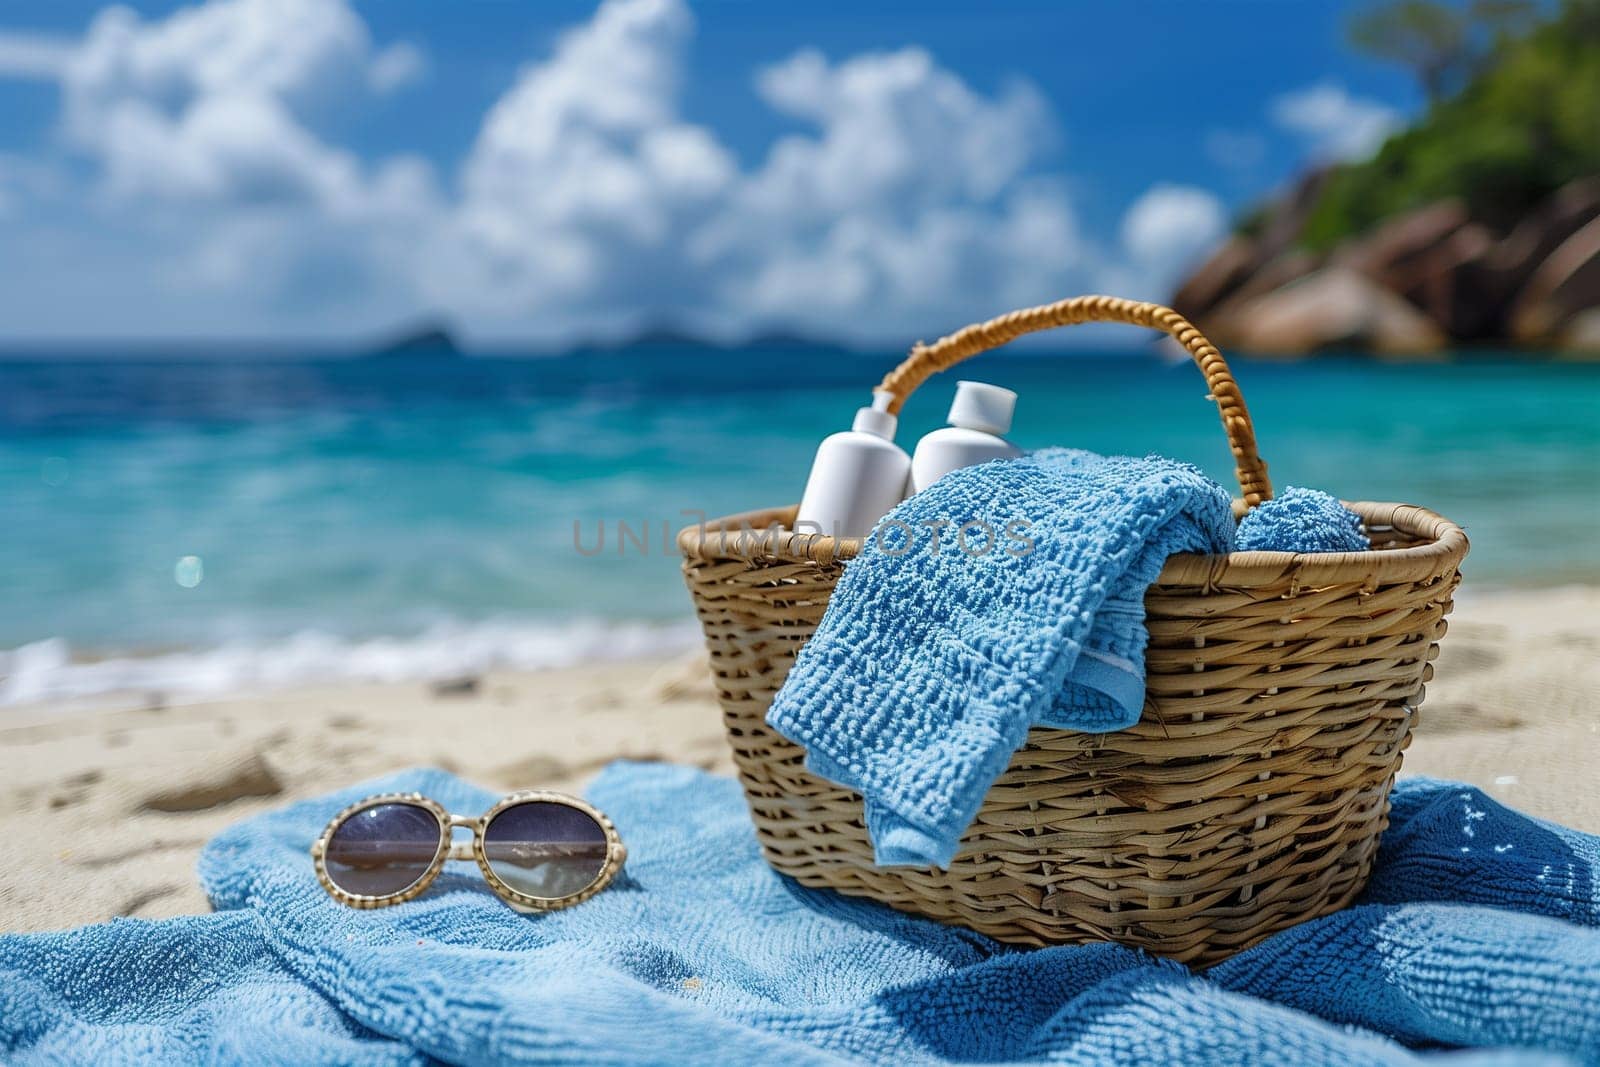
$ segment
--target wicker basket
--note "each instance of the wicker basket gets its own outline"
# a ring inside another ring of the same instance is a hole
[[[684,530],[679,536],[686,578],[705,634],[729,738],[761,846],[771,866],[804,884],[869,898],[1007,941],[1031,944],[1115,940],[1199,966],[1225,958],[1277,930],[1342,907],[1362,888],[1387,819],[1388,794],[1413,728],[1468,542],[1459,527],[1424,508],[1355,502],[1375,552],[1307,555],[1262,552],[1172,556],[1147,594],[1147,696],[1142,720],[1128,730],[1099,734],[1036,728],[991,789],[948,872],[874,867],[859,796],[805,771],[802,750],[764,725],[765,714],[801,647],[820,621],[835,582],[861,542],[788,532],[793,507],[759,511]],[[915,349],[882,383],[901,402],[934,372],[1035,330],[1090,321],[1121,322],[1165,330],[1188,350],[1206,377],[1234,454],[1245,508],[1271,496],[1243,399],[1221,355],[1182,316],[1158,305],[1101,297],[1085,297],[1007,315]]]

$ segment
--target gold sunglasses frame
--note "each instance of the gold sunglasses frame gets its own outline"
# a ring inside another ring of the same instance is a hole
[[[490,888],[511,907],[527,913],[554,911],[584,902],[607,887],[625,864],[627,852],[614,825],[604,813],[577,797],[555,791],[537,790],[508,794],[476,819],[452,814],[438,802],[417,792],[376,794],[352,804],[336,814],[310,848],[317,876],[322,887],[339,902],[361,910],[400,904],[420,896],[432,885],[448,860],[475,860]],[[516,891],[495,874],[485,853],[484,832],[496,816],[508,808],[530,802],[554,803],[573,808],[593,818],[603,831],[607,845],[604,863],[595,880],[579,892],[556,898],[535,897]],[[402,891],[385,895],[364,895],[347,892],[332,881],[326,868],[326,850],[333,833],[349,818],[368,808],[391,803],[403,803],[431,812],[440,825],[439,845],[425,873]],[[454,842],[453,831],[461,826],[472,830],[472,842]]]

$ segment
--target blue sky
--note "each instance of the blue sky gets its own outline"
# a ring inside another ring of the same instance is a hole
[[[1091,288],[1159,298],[1241,207],[1287,180],[1311,159],[1361,156],[1419,104],[1408,77],[1349,52],[1341,35],[1351,5],[1303,0],[973,5],[804,4],[614,0],[609,3],[233,0],[120,7],[56,0],[0,10],[0,333],[15,339],[108,337],[363,337],[430,314],[448,318],[474,340],[552,343],[668,319],[726,335],[779,326],[868,339],[934,333],[963,319]]]

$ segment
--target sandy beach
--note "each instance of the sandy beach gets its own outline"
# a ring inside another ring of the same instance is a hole
[[[9,841],[33,843],[0,866],[0,923],[6,931],[52,929],[124,916],[161,917],[209,910],[193,874],[197,853],[209,837],[236,819],[403,767],[426,764],[448,768],[493,789],[543,787],[575,790],[614,757],[671,760],[731,774],[719,713],[700,656],[483,676],[472,685],[380,684],[315,687],[181,706],[80,713],[44,706],[0,709],[0,831]],[[1470,781],[1512,807],[1591,832],[1600,832],[1600,795],[1592,787],[1600,746],[1600,586],[1460,596],[1404,771]]]

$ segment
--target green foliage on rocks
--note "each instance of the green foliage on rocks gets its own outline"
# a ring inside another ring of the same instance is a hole
[[[1388,217],[1452,197],[1464,201],[1472,217],[1494,228],[1507,228],[1555,190],[1575,178],[1600,172],[1600,0],[1565,0],[1554,14],[1536,22],[1529,6],[1508,0],[1481,0],[1465,11],[1419,0],[1403,0],[1365,13],[1352,24],[1352,41],[1376,54],[1413,67],[1433,102],[1413,126],[1390,137],[1372,159],[1333,170],[1300,235],[1303,245],[1324,250]]]

